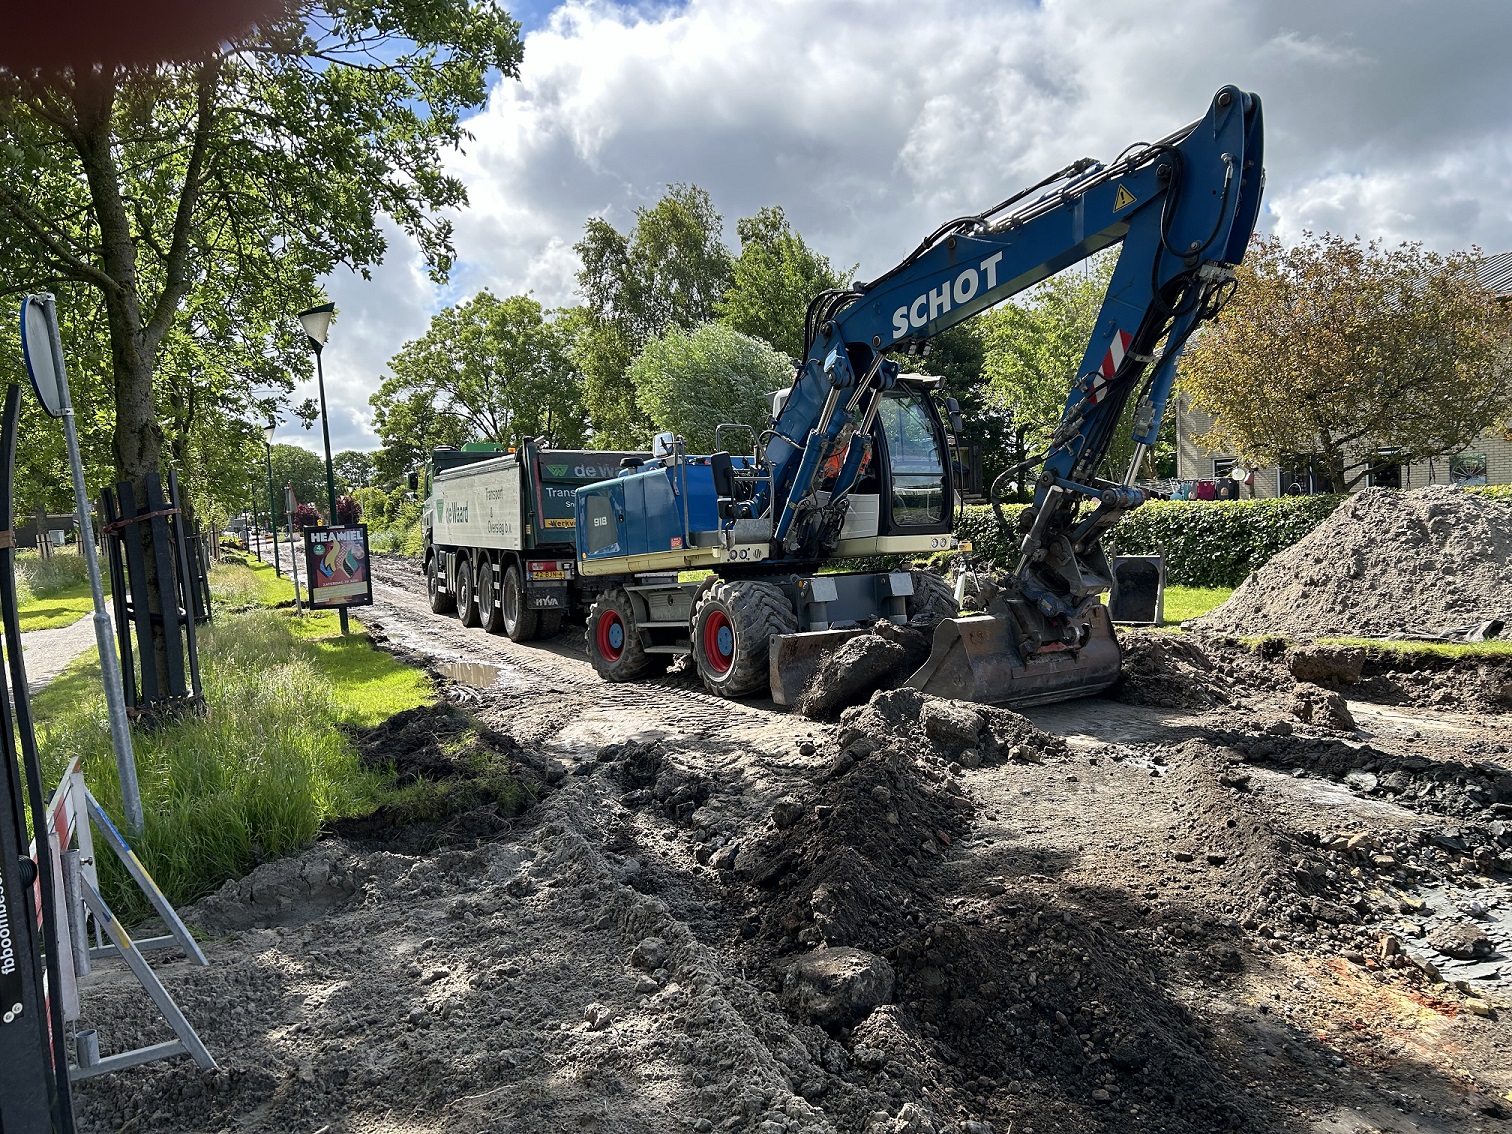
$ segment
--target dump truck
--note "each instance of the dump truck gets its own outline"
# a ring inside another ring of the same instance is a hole
[[[490,443],[435,448],[422,471],[411,476],[411,488],[423,493],[423,565],[431,609],[437,613],[456,612],[465,626],[481,626],[521,643],[558,634],[565,620],[583,618],[603,584],[576,571],[574,493],[578,487],[617,475],[622,459],[648,455],[551,448],[543,438],[512,448]]]

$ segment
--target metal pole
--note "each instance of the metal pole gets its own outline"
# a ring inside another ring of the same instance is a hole
[[[298,554],[295,542],[294,527],[291,512],[288,517],[288,530],[291,555],[291,570],[293,581],[296,613],[302,615],[303,611],[301,603],[300,587],[298,567]]]
[[[329,422],[323,383],[322,345],[311,339],[316,354],[318,387],[321,407],[329,508],[328,523],[332,525],[337,524],[335,491],[332,453],[329,432]],[[341,634],[346,635],[349,631],[347,608],[343,605],[338,609]],[[312,602],[313,600],[313,579],[310,583]]]
[[[267,456],[268,485],[270,505],[270,532],[273,538],[273,556],[276,574],[278,578],[282,576],[278,550],[278,536],[276,522],[276,508],[272,467],[271,460],[271,442],[265,442],[265,448]]]
[[[85,557],[94,606],[94,624],[113,744],[115,751],[126,822],[132,833],[141,835],[145,822],[111,619],[106,611],[90,507],[85,485],[82,461],[56,317],[53,297],[49,295],[42,300],[48,307],[51,347],[61,398],[65,437],[69,455],[82,552]]]

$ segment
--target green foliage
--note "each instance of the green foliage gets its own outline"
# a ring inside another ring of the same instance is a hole
[[[1195,407],[1216,415],[1215,426],[1199,443],[1208,448],[1233,453],[1250,466],[1290,465],[1299,454],[1316,456],[1335,487],[1348,490],[1362,483],[1388,448],[1392,465],[1458,452],[1512,414],[1512,382],[1505,357],[1512,313],[1478,277],[1479,251],[1438,255],[1412,243],[1389,248],[1377,242],[1311,236],[1290,247],[1273,238],[1255,237],[1237,274],[1238,286],[1231,302],[1184,354],[1180,363],[1181,389]]]
[[[813,251],[788,222],[781,207],[774,205],[736,223],[742,251],[733,264],[731,285],[715,305],[723,322],[734,330],[762,340],[795,362],[803,358],[804,317],[810,300],[823,290],[847,286],[855,271],[836,272],[827,258]]]
[[[539,303],[524,295],[499,299],[485,289],[468,301],[437,313],[424,336],[406,343],[389,362],[390,373],[370,400],[375,410],[375,426],[385,449],[378,462],[384,473],[416,468],[435,445],[478,439],[510,445],[547,433],[558,446],[569,447],[583,444],[586,426],[580,377],[569,349],[568,332],[576,323],[547,321]]]
[[[240,37],[190,62],[146,68],[119,67],[40,75],[0,70],[0,182],[0,275],[6,294],[49,288],[98,314],[93,347],[72,355],[97,367],[108,398],[88,404],[109,418],[117,476],[136,481],[159,469],[165,440],[172,447],[192,499],[237,499],[246,485],[246,452],[237,449],[253,432],[238,420],[258,406],[257,385],[272,376],[274,389],[290,389],[289,360],[307,374],[310,357],[287,315],[318,296],[314,280],[341,265],[364,271],[386,252],[385,219],[417,242],[434,276],[444,276],[452,261],[450,211],[466,203],[461,180],[443,171],[443,157],[467,137],[462,117],[485,102],[493,74],[518,77],[522,49],[518,25],[491,0],[462,4],[441,0],[295,0]]]
[[[712,452],[715,445],[715,427],[724,422],[747,424],[759,434],[770,422],[769,392],[788,386],[793,375],[790,361],[764,342],[718,323],[706,323],[687,333],[675,326],[649,341],[629,370],[638,405],[656,431],[669,430],[685,437],[689,452]]]
[[[333,469],[338,490],[355,495],[360,490],[366,489],[373,480],[376,470],[373,453],[355,450],[342,450],[333,456]]]
[[[285,485],[292,485],[298,503],[325,501],[327,493],[323,459],[302,446],[278,444],[273,446],[271,453],[275,520],[280,527],[287,525],[285,509]],[[266,463],[260,484],[259,499],[267,492]]]
[[[721,241],[722,221],[705,190],[693,185],[676,184],[653,207],[636,209],[636,223],[629,233],[621,233],[602,217],[589,218],[582,238],[574,247],[582,263],[577,279],[585,299],[583,314],[575,317],[573,357],[581,371],[595,446],[603,448],[635,448],[644,445],[650,426],[636,402],[627,369],[648,340],[673,325],[687,330],[716,317],[716,304],[730,283],[732,272],[729,253]]]
[[[1109,533],[1110,551],[1119,554],[1165,554],[1169,582],[1185,586],[1233,588],[1276,554],[1303,538],[1332,513],[1341,499],[1336,496],[1303,496],[1224,502],[1150,502],[1127,514]],[[972,540],[976,555],[1009,569],[1017,563],[1019,536],[1016,529],[1005,531],[997,525],[990,506],[968,507],[956,530],[958,537]],[[1005,506],[1004,513],[1012,526],[1024,506]]]
[[[192,902],[261,860],[296,851],[311,842],[327,819],[370,812],[392,792],[392,777],[363,768],[345,732],[433,699],[425,675],[403,666],[358,635],[339,643],[298,635],[292,618],[269,610],[221,616],[199,639],[208,711],[136,735],[136,753],[147,823],[146,835],[134,844],[139,856],[176,906]],[[41,751],[48,778],[54,783],[69,760],[80,754],[90,786],[107,810],[120,817],[120,796],[95,656],[83,658],[33,699]],[[128,923],[151,912],[111,855],[101,860],[105,897]],[[302,630],[337,636],[333,618],[306,619]]]
[[[1476,495],[1499,501],[1512,503],[1512,484],[1499,484],[1473,487],[1465,490]]]

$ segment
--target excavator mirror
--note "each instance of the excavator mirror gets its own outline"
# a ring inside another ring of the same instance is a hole
[[[951,426],[952,432],[959,436],[963,431],[963,420],[957,398],[946,398],[946,405],[948,417]]]

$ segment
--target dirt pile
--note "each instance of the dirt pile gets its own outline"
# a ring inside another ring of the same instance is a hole
[[[1499,618],[1512,620],[1512,506],[1451,488],[1436,486],[1408,493],[1368,488],[1347,500],[1315,530],[1246,579],[1226,603],[1195,622],[1199,629],[1247,635],[1279,634],[1302,639],[1333,635],[1378,637],[1414,629],[1434,631]]]

